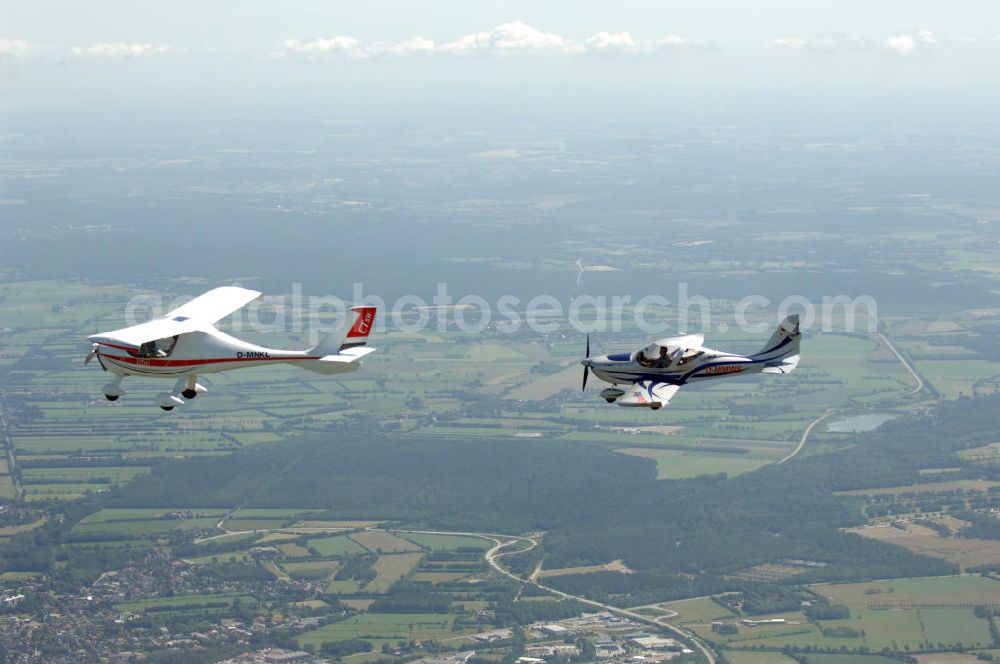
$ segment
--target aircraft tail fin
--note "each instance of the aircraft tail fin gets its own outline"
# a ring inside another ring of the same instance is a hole
[[[352,326],[347,332],[346,337],[342,337],[339,332],[332,332],[328,334],[314,347],[307,352],[311,355],[323,357],[333,355],[339,355],[350,349],[365,347],[367,339],[374,325],[377,309],[373,306],[356,306],[351,309],[357,316]]]
[[[791,314],[784,319],[768,340],[763,349],[754,356],[756,358],[777,361],[799,355],[799,349],[801,333],[799,327],[799,314]]]

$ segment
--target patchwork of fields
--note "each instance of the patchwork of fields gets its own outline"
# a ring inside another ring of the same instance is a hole
[[[844,647],[851,652],[863,648],[874,653],[886,648],[893,651],[916,651],[928,649],[959,649],[990,648],[993,642],[988,621],[977,614],[974,607],[1000,607],[1000,580],[978,575],[906,579],[850,584],[827,584],[811,586],[810,590],[832,604],[847,606],[850,614],[846,619],[812,620],[802,611],[752,617],[756,620],[780,618],[784,623],[740,627],[736,634],[720,634],[713,631],[710,622],[736,622],[736,616],[710,599],[684,600],[663,605],[679,614],[670,620],[688,627],[701,636],[724,646],[732,661],[754,663],[753,653],[741,652],[757,648],[782,649],[786,647],[801,649],[836,651]],[[833,657],[829,662],[842,661]]]

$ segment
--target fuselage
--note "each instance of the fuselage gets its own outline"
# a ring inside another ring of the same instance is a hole
[[[586,358],[583,362],[599,379],[612,384],[627,384],[648,380],[676,385],[741,374],[760,373],[768,360],[726,353],[706,348],[698,348],[695,356],[666,362],[640,363],[636,353],[624,353]]]
[[[97,357],[105,369],[121,376],[132,375],[175,379],[185,375],[212,373],[279,363],[291,363],[320,359],[320,356],[311,355],[306,351],[271,349],[246,342],[219,331],[211,333],[198,331],[179,335],[169,351],[153,349],[149,351],[145,349],[136,350],[106,342],[99,342]],[[344,365],[343,370],[349,371],[357,365]]]

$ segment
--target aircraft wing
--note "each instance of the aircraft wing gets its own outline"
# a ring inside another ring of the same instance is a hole
[[[197,297],[165,315],[163,318],[181,322],[179,319],[193,319],[209,323],[214,323],[245,306],[263,295],[261,292],[235,287],[220,287],[209,291]]]
[[[135,326],[89,336],[88,340],[110,346],[134,350],[144,343],[200,330],[209,327],[204,322],[192,319],[186,319],[182,321],[162,318],[146,322]]]
[[[236,287],[221,287],[209,291],[170,312],[163,317],[130,327],[93,335],[87,338],[93,342],[130,349],[138,349],[140,344],[209,328],[214,323],[263,295],[259,292]]]
[[[680,388],[680,386],[667,383],[647,380],[634,383],[631,389],[623,396],[617,400],[617,405],[628,407],[648,407],[659,408],[667,405]]]

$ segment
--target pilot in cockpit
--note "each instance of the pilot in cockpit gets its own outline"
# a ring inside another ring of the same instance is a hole
[[[655,344],[645,348],[637,353],[636,360],[642,367],[649,368],[664,368],[670,365],[672,359],[670,355],[669,348],[665,346],[656,346]]]

